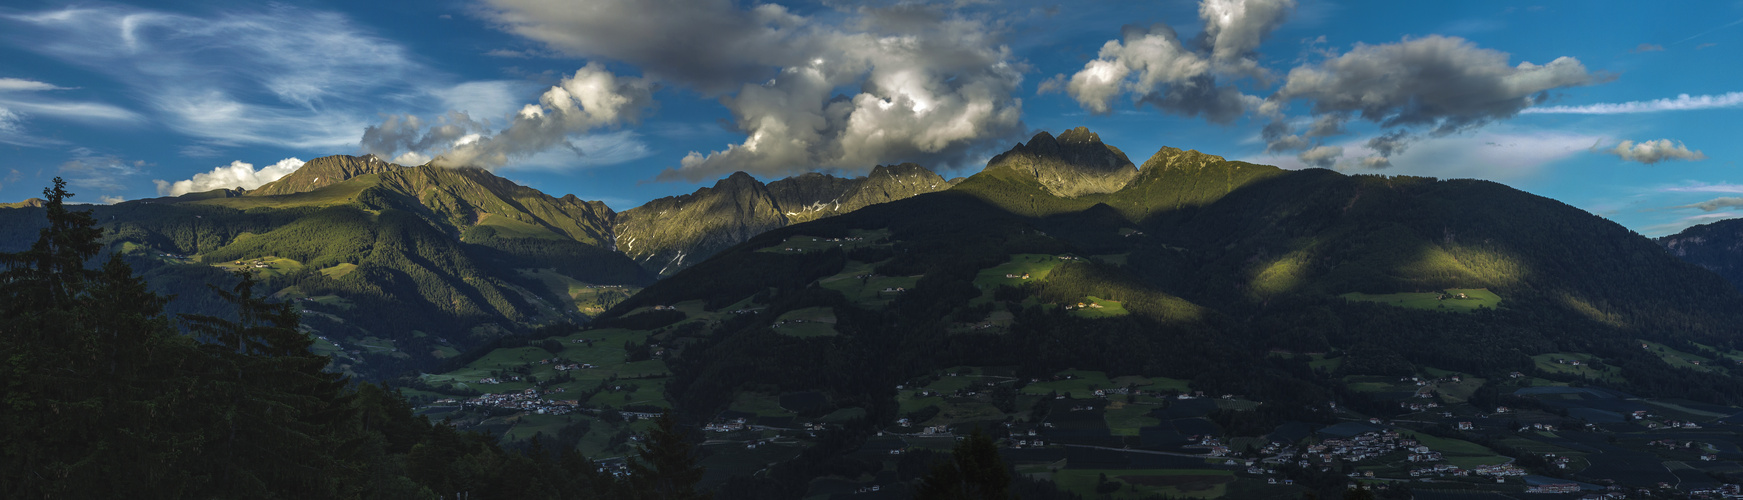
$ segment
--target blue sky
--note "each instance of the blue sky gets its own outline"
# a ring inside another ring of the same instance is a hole
[[[186,2],[118,3],[10,2],[0,17],[0,201],[35,197],[54,175],[68,178],[81,200],[114,202],[210,188],[259,185],[319,155],[373,153],[405,163],[474,164],[557,196],[570,193],[623,210],[657,197],[686,193],[739,169],[768,180],[807,171],[860,174],[874,165],[914,161],[950,177],[975,173],[989,157],[1041,130],[1087,126],[1140,163],[1160,147],[1171,146],[1289,168],[1320,166],[1355,173],[1489,179],[1590,211],[1651,237],[1743,213],[1743,140],[1743,2],[1375,2],[1296,0],[1224,0],[1145,2],[812,2],[479,0],[419,2]]]

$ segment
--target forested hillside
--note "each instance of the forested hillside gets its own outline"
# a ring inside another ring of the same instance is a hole
[[[1743,288],[1743,219],[1730,219],[1691,227],[1676,234],[1662,237],[1655,240],[1674,255],[1717,274],[1739,288]]]

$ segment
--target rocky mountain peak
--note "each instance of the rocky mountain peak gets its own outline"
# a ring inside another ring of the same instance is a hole
[[[276,181],[263,185],[247,194],[251,196],[265,196],[291,194],[310,191],[349,180],[359,176],[389,172],[402,168],[398,165],[384,161],[373,155],[356,156],[342,155],[333,155],[310,160],[294,172]]]
[[[1117,148],[1102,143],[1098,135],[1082,126],[1064,132],[1057,137],[1045,131],[1037,133],[1029,142],[1021,144],[989,161],[987,169],[1008,168],[1033,175],[1046,189],[1058,196],[1073,197],[1095,193],[1108,193],[1117,191],[1138,174],[1137,168],[1124,153]]]

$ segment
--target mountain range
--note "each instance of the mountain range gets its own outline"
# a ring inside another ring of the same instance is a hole
[[[398,166],[368,155],[316,157],[289,175],[253,190],[229,189],[92,207],[107,229],[106,240],[114,249],[128,252],[158,290],[179,295],[172,312],[208,312],[222,302],[201,284],[227,281],[226,271],[243,268],[259,270],[278,297],[303,301],[306,328],[330,340],[329,349],[345,368],[374,378],[395,370],[432,366],[438,360],[503,335],[554,322],[582,322],[646,284],[765,231],[949,187],[944,179],[917,164],[878,166],[866,177],[846,178],[813,173],[767,184],[740,173],[688,195],[660,199],[624,212],[573,196],[553,197],[479,169]],[[41,215],[31,210],[0,211],[0,248],[19,249],[33,240]],[[40,202],[28,200],[6,208],[40,208]]]
[[[672,410],[688,425],[709,428],[701,484],[727,498],[813,497],[912,485],[930,448],[950,448],[958,434],[989,428],[1017,467],[1063,490],[1087,495],[1112,485],[1164,495],[1211,491],[1254,498],[1340,492],[1357,463],[1385,476],[1407,469],[1347,458],[1350,470],[1295,465],[1294,443],[1332,438],[1351,422],[1403,433],[1466,466],[1504,464],[1559,478],[1630,485],[1689,480],[1675,473],[1640,473],[1640,448],[1678,418],[1731,434],[1727,415],[1743,414],[1743,294],[1738,288],[1739,223],[1725,220],[1654,241],[1572,206],[1490,182],[1284,169],[1166,147],[1137,164],[1088,129],[1036,134],[965,179],[948,180],[916,164],[883,165],[856,179],[812,173],[766,183],[738,172],[709,187],[618,212],[600,202],[548,195],[479,169],[398,166],[367,155],[316,158],[288,176],[254,190],[223,190],[91,207],[111,250],[122,253],[177,312],[222,314],[224,301],[206,285],[234,283],[233,269],[254,270],[273,297],[297,303],[305,330],[338,371],[394,384],[427,416],[498,436],[503,445],[574,450],[588,457],[622,456],[652,414]],[[0,251],[34,242],[42,210],[29,202],[0,212]],[[1273,454],[1273,466],[1243,469],[1205,458],[1235,452],[1218,439],[1243,440],[1249,460]],[[1583,460],[1558,470],[1545,450]],[[1564,429],[1544,437],[1518,430],[1521,424]],[[1126,457],[1128,447],[1177,457]]]

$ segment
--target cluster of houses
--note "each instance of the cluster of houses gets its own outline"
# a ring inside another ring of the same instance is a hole
[[[1494,478],[1496,482],[1504,482],[1506,477],[1518,477],[1528,474],[1525,470],[1511,464],[1491,465],[1478,466],[1471,469],[1466,469],[1450,464],[1442,464],[1411,470],[1409,475],[1414,478],[1421,477],[1441,477],[1445,476],[1460,477],[1481,476]]]
[[[1030,273],[1023,273],[1019,274],[1015,273],[1007,273],[1004,277],[1008,279],[1018,279],[1025,280],[1030,279]]]
[[[1312,458],[1318,458],[1321,463],[1329,465],[1334,461],[1357,462],[1403,449],[1426,453],[1430,452],[1427,448],[1419,445],[1416,440],[1402,437],[1398,432],[1390,431],[1371,431],[1344,439],[1327,439],[1318,444],[1307,447],[1308,460],[1301,460],[1301,467],[1311,466]]]
[[[1736,499],[1743,499],[1743,485],[1735,484],[1724,484],[1717,487],[1694,489],[1687,492],[1690,496],[1696,498],[1713,498]]]
[[[1440,407],[1439,403],[1433,402],[1422,403],[1400,402],[1399,405],[1401,409],[1407,409],[1413,412],[1419,412],[1437,408]],[[1422,397],[1419,392],[1419,397]]]
[[[713,432],[733,432],[745,430],[750,427],[746,418],[735,418],[731,419],[717,419],[709,423],[704,426],[704,431]]]
[[[1204,449],[1208,450],[1208,456],[1213,457],[1222,457],[1230,455],[1231,449],[1217,438],[1208,434],[1203,436],[1192,436],[1188,439],[1195,440],[1197,444],[1185,446],[1184,448],[1191,449]]]
[[[476,407],[521,410],[541,414],[561,415],[571,413],[579,409],[580,400],[546,400],[537,388],[529,388],[521,391],[501,394],[484,394],[474,398],[459,402],[463,407],[470,408]],[[437,400],[437,404],[457,402],[451,399]],[[564,392],[560,388],[551,392]]]
[[[259,269],[271,268],[271,266],[262,260],[256,260],[246,263],[242,260],[237,260],[232,264],[239,266],[244,266],[244,265]],[[164,257],[172,257],[165,253]],[[178,256],[173,258],[179,258]]]
[[[1072,310],[1088,308],[1092,308],[1099,309],[1105,307],[1098,303],[1089,303],[1079,302],[1074,304],[1067,304],[1065,307],[1066,310]]]
[[[1577,483],[1552,483],[1550,484],[1534,485],[1530,486],[1526,489],[1526,493],[1560,494],[1573,493],[1579,492],[1581,488]]]

